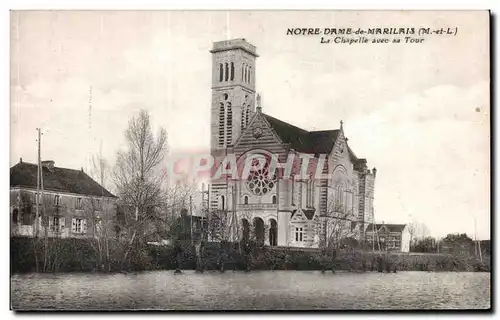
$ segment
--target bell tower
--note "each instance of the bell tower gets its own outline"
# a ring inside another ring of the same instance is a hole
[[[249,122],[251,117],[255,111],[255,63],[257,55],[255,47],[244,39],[235,39],[226,41],[214,42],[211,52],[212,54],[212,95],[211,118],[211,148],[212,152],[224,149],[234,144],[234,143]]]

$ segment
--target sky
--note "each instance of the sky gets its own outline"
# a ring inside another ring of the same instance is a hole
[[[263,112],[308,130],[338,129],[341,119],[350,146],[359,158],[367,158],[369,168],[377,167],[374,207],[376,220],[388,223],[405,223],[413,221],[425,224],[430,235],[442,237],[449,233],[464,233],[482,239],[490,238],[490,182],[489,21],[487,12],[315,11],[113,11],[13,11],[11,15],[11,131],[10,166],[20,161],[36,162],[36,128],[42,128],[42,159],[55,161],[56,166],[87,170],[90,156],[100,152],[109,163],[114,164],[116,152],[124,147],[124,132],[130,119],[142,109],[149,110],[155,129],[166,127],[170,149],[205,150],[209,148],[211,92],[211,49],[213,42],[243,37],[257,47],[256,88],[262,99]],[[343,28],[404,27],[458,28],[457,36],[428,36],[421,44],[320,44],[318,36],[286,36],[287,29],[294,27]]]

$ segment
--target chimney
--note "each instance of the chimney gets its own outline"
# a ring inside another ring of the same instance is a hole
[[[256,108],[259,113],[262,111],[261,101],[261,97],[260,94],[257,94],[256,100],[257,104],[257,108]]]
[[[55,162],[52,160],[46,160],[48,161],[43,161],[41,162],[42,166],[42,167],[46,167],[50,172],[54,172]]]
[[[22,158],[21,156],[20,159],[20,163],[23,163]]]
[[[377,171],[378,170],[374,167],[372,171],[374,176],[376,176]]]

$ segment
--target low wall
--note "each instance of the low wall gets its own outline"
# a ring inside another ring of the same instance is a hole
[[[376,253],[357,250],[346,250],[328,251],[316,249],[305,250],[285,247],[260,247],[255,244],[244,245],[237,243],[206,243],[198,262],[193,245],[188,241],[182,241],[170,246],[162,246],[139,244],[131,252],[127,261],[123,261],[124,253],[122,245],[114,240],[109,243],[109,253],[105,260],[98,252],[95,243],[87,239],[59,239],[49,243],[49,250],[46,259],[39,243],[38,258],[38,272],[53,272],[130,271],[170,269],[194,269],[201,266],[206,270],[218,270],[222,267],[226,270],[315,270],[392,271],[490,271],[490,257],[485,257],[482,262],[473,257],[455,256],[444,254],[426,254]],[[35,272],[37,268],[32,238],[11,238],[11,273]]]

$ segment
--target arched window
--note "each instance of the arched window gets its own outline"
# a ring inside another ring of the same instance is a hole
[[[248,196],[244,196],[244,204],[247,205],[248,203],[248,199],[249,201]]]
[[[231,73],[230,80],[233,81],[234,79],[234,64],[235,63],[231,62]]]
[[[222,82],[223,80],[223,64],[221,64],[223,63],[219,64],[219,82]]]
[[[344,198],[344,192],[343,187],[342,185],[338,185],[336,189],[336,205],[338,209],[342,209],[344,201],[343,196]]]
[[[221,210],[225,210],[225,199],[224,195],[221,195],[220,198],[220,208]]]
[[[225,131],[224,129],[225,123],[224,104],[222,103],[220,103],[219,110],[219,144],[221,147],[224,143],[224,135]]]
[[[244,72],[245,64],[242,64],[241,71],[241,80],[243,83],[244,79]]]
[[[272,198],[272,204],[276,204],[277,203],[277,199],[276,195],[273,195]]]
[[[244,73],[244,81],[246,84],[247,78],[247,67],[245,64]]]
[[[228,63],[225,63],[225,81],[228,81],[229,75],[229,67]]]
[[[249,122],[250,114],[250,110],[248,107],[246,110],[246,121],[245,126],[247,126]]]
[[[249,67],[248,78],[248,83],[251,83],[251,66]]]
[[[227,103],[227,117],[226,122],[227,120],[226,133],[226,142],[227,144],[231,144],[232,140],[232,108],[231,103]]]

